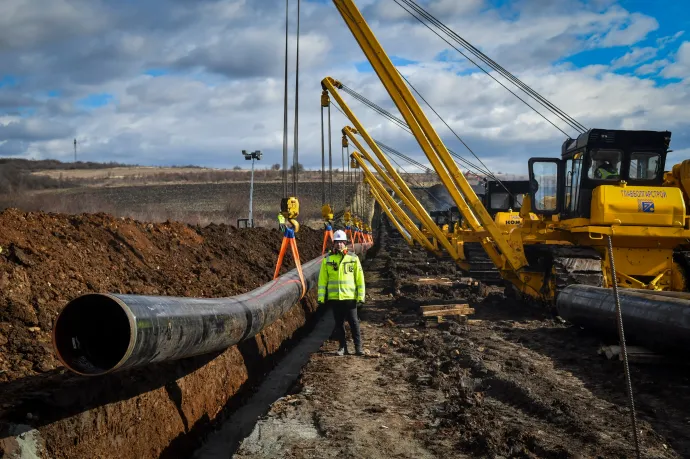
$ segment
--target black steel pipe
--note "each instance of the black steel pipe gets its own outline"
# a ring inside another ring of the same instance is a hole
[[[248,293],[228,298],[196,298],[108,294],[87,294],[70,301],[60,313],[53,328],[53,344],[58,358],[68,369],[83,375],[94,376],[152,363],[179,359],[221,350],[254,336],[285,314],[302,296],[302,288],[297,271],[295,269]],[[316,284],[322,256],[301,265],[308,291]],[[358,243],[355,249],[357,253],[362,253],[369,247]]]
[[[625,327],[626,341],[660,351],[683,350],[690,350],[690,300],[686,294],[648,291],[634,289],[619,289],[622,313]],[[617,337],[614,296],[611,289],[581,285],[572,285],[565,288],[559,295],[557,301],[557,309],[560,316],[573,323],[609,335],[614,341]]]

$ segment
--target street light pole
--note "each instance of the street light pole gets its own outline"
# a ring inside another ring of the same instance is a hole
[[[249,224],[252,228],[254,227],[253,214],[253,193],[254,171],[254,161],[261,159],[262,155],[261,151],[255,151],[249,154],[245,149],[242,152],[246,160],[252,160],[251,173],[250,185],[249,208]]]

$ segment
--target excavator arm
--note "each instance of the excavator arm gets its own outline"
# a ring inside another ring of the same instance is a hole
[[[509,269],[515,272],[528,264],[520,238],[505,238],[462,173],[388,56],[379,43],[358,9],[352,0],[333,0],[334,4],[406,122],[436,172],[471,228],[476,231],[482,228],[491,236],[482,240],[482,245],[500,269]],[[321,83],[335,87],[336,80],[327,78]],[[328,88],[331,93],[335,92]]]

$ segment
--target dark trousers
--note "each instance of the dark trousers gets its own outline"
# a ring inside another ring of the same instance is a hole
[[[346,339],[345,320],[349,323],[356,350],[361,348],[361,342],[360,327],[357,313],[356,300],[331,300],[327,303],[332,309],[335,321],[335,329],[334,327],[335,336],[338,340],[341,348],[346,346]]]

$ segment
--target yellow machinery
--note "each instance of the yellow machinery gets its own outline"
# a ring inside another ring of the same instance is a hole
[[[292,226],[295,232],[299,232],[299,224],[296,219],[299,215],[299,200],[295,197],[290,197],[281,199],[281,213]]]
[[[391,220],[408,242],[414,240],[427,250],[436,251],[429,240],[417,227],[407,214],[396,202],[385,189],[378,179],[376,178],[365,163],[359,153],[355,150],[350,157],[354,160],[363,171],[365,179],[371,187],[372,194],[377,200],[383,209],[388,209],[388,213]],[[380,167],[373,162],[373,166]],[[405,231],[401,231],[403,227]],[[408,234],[410,239],[406,237]]]
[[[322,217],[324,221],[324,223],[328,224],[332,223],[332,222],[334,218],[334,213],[332,207],[328,204],[324,204],[321,209]]]
[[[594,129],[564,143],[561,158],[534,158],[529,161],[530,191],[521,208],[522,224],[505,233],[488,212],[449,153],[402,78],[380,45],[352,0],[332,0],[339,12],[461,213],[466,223],[503,277],[524,295],[553,304],[560,290],[570,284],[586,284],[597,287],[610,287],[614,281],[621,287],[640,289],[686,291],[690,248],[690,222],[687,204],[690,165],[688,161],[674,167],[664,180],[664,166],[670,140],[670,132],[621,131]],[[420,214],[421,220],[453,258],[459,259],[458,251],[437,226],[427,220],[428,216],[416,200],[407,195],[405,186],[398,184],[406,205]],[[381,162],[385,164],[373,141],[354,120],[354,114],[345,112]],[[326,77],[321,84],[337,99],[338,81]],[[615,280],[612,274],[607,255],[611,252],[616,261]],[[389,185],[387,176],[379,172]]]

